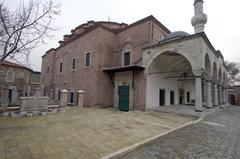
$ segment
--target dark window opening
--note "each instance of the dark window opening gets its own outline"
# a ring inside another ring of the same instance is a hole
[[[91,56],[90,52],[88,53],[86,53],[85,66],[90,66],[90,59],[91,61],[90,57],[91,58],[90,54]]]
[[[49,73],[49,65],[47,68],[47,73]]]
[[[9,89],[8,92],[8,100],[11,104],[12,100],[12,89]]]
[[[60,70],[58,71],[62,72],[63,63],[61,61],[60,66]]]
[[[174,91],[170,91],[170,104],[173,105],[174,105]]]
[[[160,89],[159,92],[159,105],[161,106],[165,105],[165,90],[164,89]]]
[[[130,64],[130,52],[126,52],[125,54],[124,52],[124,66],[129,66]]]
[[[73,103],[74,101],[74,93],[72,91],[70,94],[70,103]]]
[[[61,91],[59,89],[58,94],[58,100],[60,100]]]
[[[187,103],[190,103],[190,92],[187,92]]]
[[[74,58],[72,62],[72,69],[75,69],[75,63],[76,59]]]

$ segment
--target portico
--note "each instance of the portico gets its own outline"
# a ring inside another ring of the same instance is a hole
[[[146,107],[147,108],[155,108],[160,106],[179,105],[191,105],[195,106],[195,111],[202,112],[204,107],[211,109],[213,106],[217,106],[222,104],[226,104],[226,98],[225,87],[227,82],[225,77],[223,77],[227,72],[223,63],[223,59],[220,51],[215,51],[204,32],[192,35],[188,35],[183,32],[172,32],[176,35],[168,35],[172,38],[167,37],[158,44],[144,49],[143,54],[143,62],[145,66],[145,73],[147,77]]]

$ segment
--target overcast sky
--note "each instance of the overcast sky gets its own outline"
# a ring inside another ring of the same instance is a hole
[[[172,31],[177,31],[181,30],[193,34],[194,30],[191,24],[191,19],[194,13],[194,9],[193,6],[194,0],[55,0],[55,2],[61,4],[61,13],[55,20],[53,25],[60,29],[57,31],[53,32],[54,38],[46,40],[47,44],[46,45],[42,44],[32,52],[30,58],[31,66],[34,70],[41,71],[41,57],[45,52],[51,48],[56,48],[58,45],[58,41],[61,40],[63,35],[70,34],[70,31],[79,25],[89,20],[100,21],[107,21],[109,16],[111,21],[122,23],[121,22],[129,24],[151,15],[158,19],[162,24]],[[205,27],[205,32],[209,38],[215,49],[221,50],[225,60],[229,61],[240,62],[240,8],[240,0],[204,0],[204,11],[208,16],[208,21]],[[12,7],[16,5],[18,1],[14,0],[4,0],[8,5]]]

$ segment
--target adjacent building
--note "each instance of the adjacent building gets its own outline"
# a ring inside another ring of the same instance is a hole
[[[227,73],[222,53],[214,48],[204,32],[204,25],[207,21],[207,16],[203,12],[203,0],[195,0],[194,4],[195,10],[195,14],[191,21],[195,29],[195,34],[191,35],[182,31],[172,32],[152,16],[147,17],[129,25],[122,23],[100,21],[100,22],[89,21],[79,26],[72,30],[70,35],[65,35],[63,40],[59,42],[59,47],[50,49],[42,58],[42,68],[41,83],[44,87],[44,94],[56,100],[60,100],[60,92],[63,88],[69,91],[68,100],[69,104],[77,103],[77,91],[81,90],[85,91],[84,102],[84,106],[113,106],[123,111],[134,110],[142,110],[154,108],[167,105],[194,105],[196,111],[203,111],[203,107],[211,108],[218,105],[227,103]]]
[[[18,105],[20,101],[20,97],[25,96],[41,95],[40,78],[41,74],[40,72],[36,72],[25,66],[15,63],[8,61],[3,61],[0,66],[0,99],[1,103],[7,103],[10,105]]]
[[[239,85],[235,85],[228,88],[228,98],[229,104],[233,105],[237,105],[240,106],[240,87]]]

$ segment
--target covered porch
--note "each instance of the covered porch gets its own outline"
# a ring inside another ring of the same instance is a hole
[[[227,83],[227,72],[223,62],[223,58],[220,51],[215,50],[204,33],[198,33],[200,34],[188,35],[164,40],[157,44],[144,49],[143,56],[143,62],[145,66],[145,73],[147,77],[146,100],[146,109],[161,109],[162,106],[170,106],[173,108],[179,107],[183,113],[185,111],[184,107],[193,109],[191,111],[200,112],[207,111],[207,109],[211,109],[217,106],[228,104],[226,91]]]

